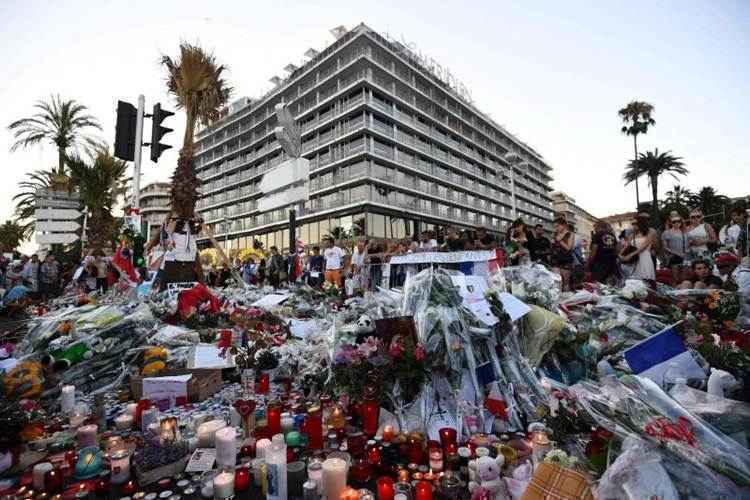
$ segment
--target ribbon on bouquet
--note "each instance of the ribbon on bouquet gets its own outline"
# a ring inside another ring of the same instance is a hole
[[[686,417],[681,416],[677,418],[676,423],[665,417],[658,417],[649,422],[644,429],[648,435],[661,440],[671,440],[685,442],[691,446],[695,445],[696,441],[692,425]]]

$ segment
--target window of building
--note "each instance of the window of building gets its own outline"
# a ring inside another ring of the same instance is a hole
[[[376,214],[369,214],[368,229],[369,235],[378,238],[386,238],[385,225],[385,218],[383,215],[375,213]]]

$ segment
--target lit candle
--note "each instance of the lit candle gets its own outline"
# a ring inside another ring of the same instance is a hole
[[[114,452],[110,457],[111,477],[110,481],[114,484],[121,484],[127,481],[130,477],[130,452],[126,449],[121,449]]]
[[[307,467],[307,471],[308,479],[315,482],[317,486],[317,492],[319,496],[322,492],[322,478],[323,474],[322,467],[322,463],[319,459],[314,459],[310,461]]]
[[[75,385],[64,385],[61,390],[61,411],[66,414],[69,413],[73,410],[75,403]]]
[[[289,412],[285,412],[281,414],[281,431],[285,434],[293,430],[294,426],[294,419]]]
[[[329,426],[335,429],[340,429],[344,428],[346,422],[345,418],[343,414],[343,410],[336,404],[331,411],[329,422]]]
[[[115,418],[115,426],[117,430],[127,430],[132,428],[134,420],[134,417],[128,413],[124,413],[119,415]]]
[[[45,473],[44,478],[44,488],[47,493],[56,493],[61,490],[63,481],[62,475],[58,470],[52,469]]]
[[[196,433],[198,437],[198,447],[203,448],[210,448],[215,446],[215,433],[220,429],[226,427],[226,423],[222,420],[212,420],[199,425]]]
[[[393,478],[387,476],[383,476],[378,479],[376,485],[377,492],[377,496],[378,500],[393,500],[394,492],[394,482]]]
[[[249,471],[247,467],[241,467],[235,470],[235,491],[243,491],[249,488],[250,482],[250,475]]]
[[[271,440],[264,438],[256,441],[256,457],[259,458],[264,459],[266,454],[266,448],[271,445]]]
[[[342,500],[359,500],[359,496],[358,491],[350,487],[346,487],[340,494],[339,499]]]
[[[48,462],[44,462],[34,465],[32,472],[32,483],[35,490],[43,491],[45,486],[45,476],[47,472],[53,470],[53,465]]]
[[[323,491],[327,499],[336,499],[340,498],[341,493],[346,487],[348,465],[345,460],[338,458],[329,458],[322,463],[322,485]]]
[[[96,446],[97,442],[97,434],[98,426],[91,424],[93,425],[88,425],[79,427],[77,431],[77,437],[79,445],[79,448],[84,448],[94,446]]]
[[[376,399],[367,396],[360,406],[362,415],[363,431],[368,437],[372,437],[377,433],[379,420],[380,406]]]
[[[281,407],[275,404],[272,404],[267,407],[266,412],[266,416],[267,424],[272,435],[277,434],[281,432]]]
[[[137,484],[132,479],[128,481],[121,487],[122,492],[127,495],[130,495],[134,493],[137,489]]]
[[[442,428],[438,431],[440,439],[441,445],[444,449],[450,445],[456,446],[457,435],[457,431],[453,428],[447,427],[446,428]]]
[[[432,470],[436,472],[442,471],[443,467],[443,454],[441,449],[437,448],[432,448],[429,453],[429,465]]]
[[[237,446],[236,441],[236,432],[234,428],[230,427],[223,427],[215,432],[216,461],[219,466],[234,467],[236,463]]]
[[[220,472],[213,480],[213,489],[214,499],[218,500],[222,499],[226,499],[234,496],[234,474],[231,472]]]
[[[432,486],[430,482],[424,481],[419,481],[416,485],[416,500],[432,500]]]
[[[388,443],[392,441],[395,435],[394,427],[391,425],[387,425],[383,427],[382,437],[384,442],[388,442]]]

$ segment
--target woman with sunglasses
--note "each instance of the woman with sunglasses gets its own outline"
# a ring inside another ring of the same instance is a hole
[[[685,260],[688,247],[687,241],[687,237],[682,217],[677,212],[673,212],[667,222],[667,228],[662,234],[662,247],[666,255],[667,265],[670,269],[672,273],[672,282],[675,286],[683,281],[683,277]]]
[[[688,247],[688,254],[691,259],[710,259],[711,253],[709,246],[716,246],[718,242],[718,237],[713,227],[709,224],[704,222],[702,213],[700,209],[693,209],[690,214],[690,223],[687,229]]]

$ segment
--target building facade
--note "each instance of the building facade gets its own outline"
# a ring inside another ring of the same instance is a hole
[[[164,221],[170,209],[170,184],[162,182],[156,182],[145,185],[141,188],[140,195],[140,211],[142,218],[142,225],[147,242],[155,232],[153,231],[158,231],[161,225]]]
[[[500,233],[516,215],[529,223],[550,223],[553,215],[549,184],[551,169],[538,153],[502,128],[471,104],[448,80],[438,78],[414,52],[361,24],[319,53],[311,50],[312,58],[264,96],[255,100],[245,99],[229,107],[226,115],[196,135],[196,170],[201,183],[198,210],[217,236],[231,248],[249,248],[256,238],[265,246],[288,247],[288,209],[297,210],[298,238],[312,245],[337,229],[360,232],[374,238],[404,238],[423,230],[452,225],[467,229],[482,225]],[[284,102],[302,129],[302,156],[310,160],[309,200],[266,212],[258,211],[259,184],[264,173],[288,159],[273,134],[276,123],[274,105]]]
[[[602,220],[610,224],[615,234],[619,236],[624,230],[630,231],[632,228],[632,222],[637,218],[638,212],[626,212],[607,216],[602,218]]]
[[[563,217],[572,227],[578,239],[589,242],[594,228],[594,224],[598,219],[575,203],[575,199],[563,192],[557,191],[550,194],[553,200],[553,208],[555,217]]]

